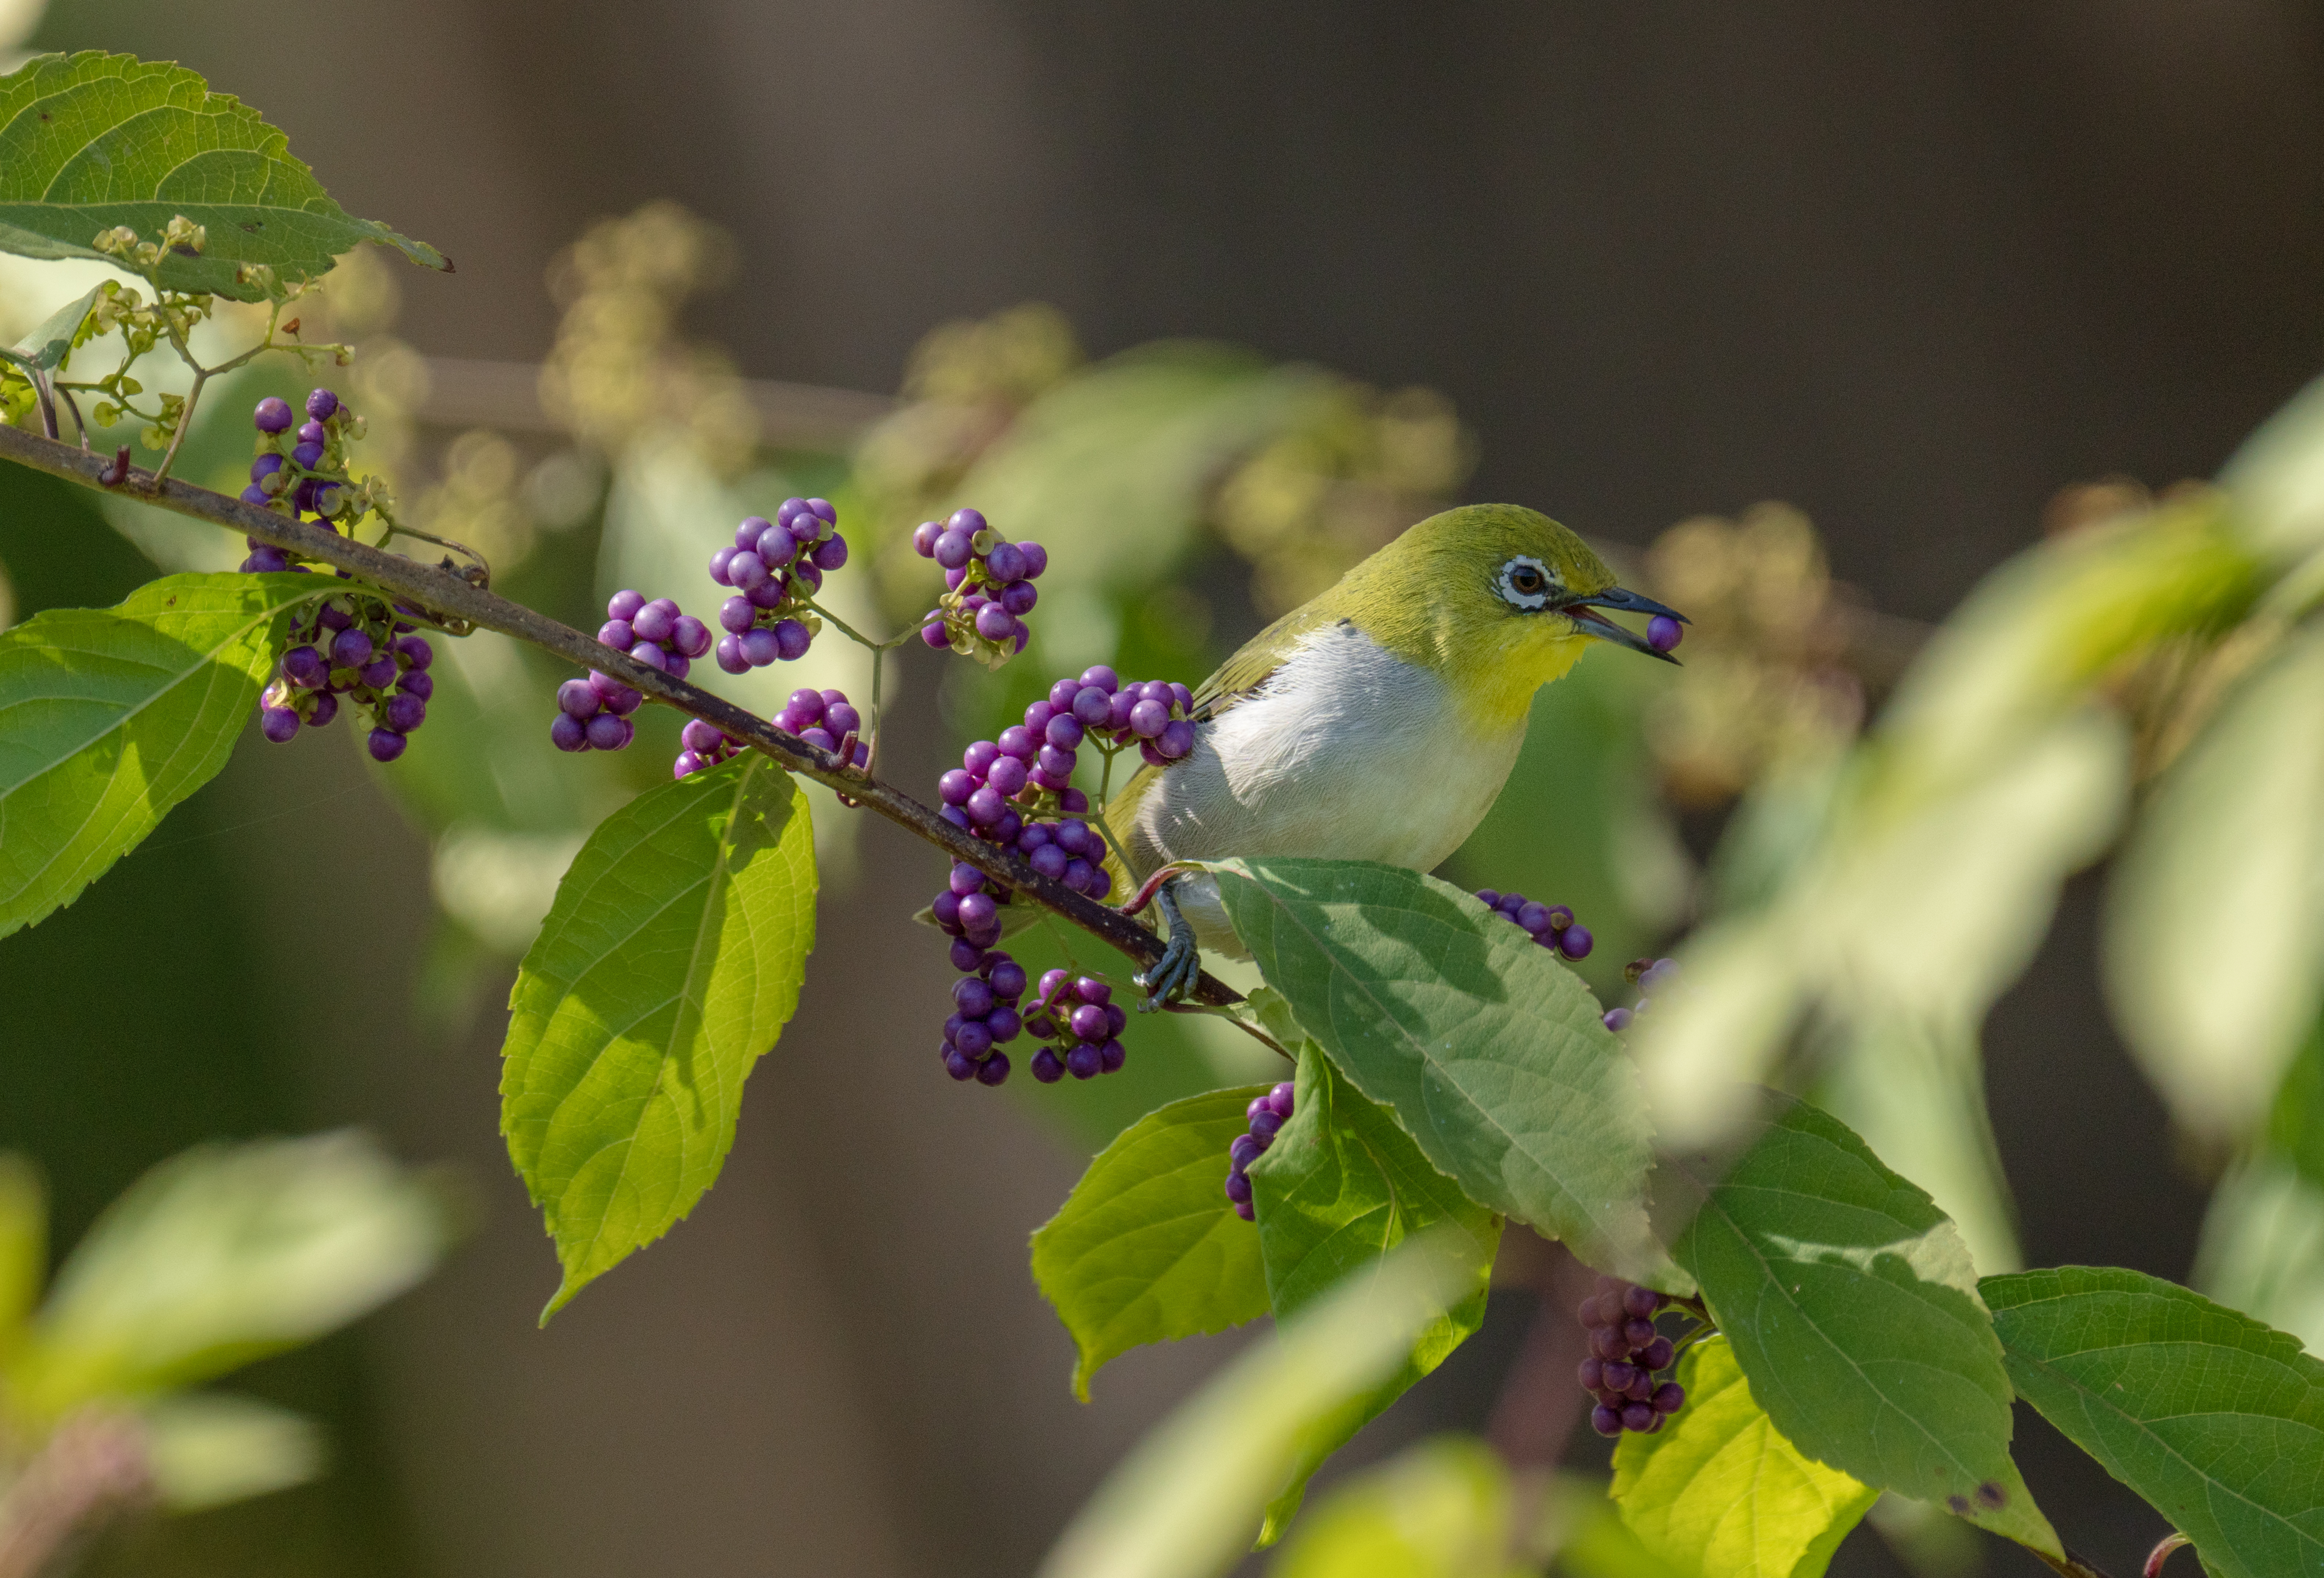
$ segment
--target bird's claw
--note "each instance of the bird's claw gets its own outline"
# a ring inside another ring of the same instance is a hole
[[[1139,1004],[1140,1012],[1152,1012],[1187,995],[1201,974],[1199,948],[1193,926],[1184,918],[1171,894],[1175,878],[1157,890],[1154,898],[1167,922],[1167,937],[1165,953],[1156,964],[1133,979],[1148,994]]]

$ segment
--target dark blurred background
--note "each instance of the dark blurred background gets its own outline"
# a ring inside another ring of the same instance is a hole
[[[429,355],[538,362],[557,327],[542,273],[586,221],[671,196],[735,235],[740,268],[696,318],[754,377],[887,392],[930,326],[1037,299],[1061,307],[1094,355],[1167,335],[1213,337],[1450,396],[1482,442],[1467,497],[1523,501],[1600,537],[1641,543],[1679,517],[1785,498],[1817,521],[1838,574],[1889,614],[1932,621],[2039,528],[2045,500],[2078,479],[2200,477],[2324,363],[2324,14],[2289,0],[1821,6],[1303,4],[1084,6],[935,0],[337,4],[55,0],[32,42],[179,59],[264,111],[346,207],[440,245],[457,274],[405,273],[401,335]],[[1011,1103],[963,1099],[922,1054],[944,968],[892,903],[826,904],[803,1010],[751,1087],[733,1160],[691,1222],[537,1332],[553,1265],[495,1133],[499,978],[466,1016],[415,1009],[429,931],[424,843],[343,752],[245,752],[87,899],[0,950],[0,1141],[38,1156],[57,1189],[62,1241],[147,1164],[200,1137],[369,1123],[407,1157],[466,1164],[477,1231],[438,1278],[357,1332],[254,1373],[254,1387],[330,1417],[342,1462],[321,1486],[135,1533],[105,1554],[109,1571],[201,1573],[1011,1573],[1026,1571],[1107,1466],[1234,1341],[1134,1353],[1072,1402],[1068,1342],[1027,1278],[1022,1248],[1087,1157]],[[2204,1199],[2102,1015],[2087,878],[2039,960],[1987,1027],[1993,1110],[2032,1264],[2096,1260],[2185,1277]],[[111,601],[152,570],[103,531],[56,532],[78,502],[23,477],[0,480],[0,544],[19,609]],[[2152,1516],[2024,1414],[2025,1473],[2070,1544],[2125,1572],[2160,1531]],[[1359,1442],[1357,1461],[1434,1428],[1480,1426],[1534,1306],[1513,1289],[1478,1340]],[[921,852],[874,830],[855,893],[918,893]],[[1834,1571],[1896,1572],[1865,1529]],[[2036,1571],[2018,1552],[1994,1550],[1990,1572]],[[318,927],[361,943],[318,952]]]

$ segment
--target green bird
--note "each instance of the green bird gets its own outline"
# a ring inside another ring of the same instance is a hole
[[[1480,503],[1424,519],[1347,572],[1333,586],[1264,629],[1212,675],[1194,695],[1195,747],[1184,758],[1139,771],[1102,809],[1132,891],[1169,863],[1241,856],[1365,860],[1429,871],[1449,856],[1473,831],[1499,794],[1523,745],[1534,692],[1568,674],[1592,641],[1609,641],[1666,661],[1676,625],[1664,627],[1661,645],[1602,616],[1601,608],[1684,620],[1662,604],[1620,587],[1604,562],[1568,528],[1528,508]],[[1212,877],[1174,874],[1154,895],[1168,927],[1166,955],[1139,979],[1148,1010],[1183,994],[1198,976],[1202,946],[1244,958]]]

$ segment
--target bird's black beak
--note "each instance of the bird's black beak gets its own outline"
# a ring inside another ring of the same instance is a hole
[[[1678,611],[1639,594],[1618,586],[1593,594],[1576,595],[1560,606],[1584,633],[1675,665],[1680,660],[1649,644],[1646,636],[1603,617],[1594,610],[1601,608],[1673,618],[1682,623],[1692,623]]]

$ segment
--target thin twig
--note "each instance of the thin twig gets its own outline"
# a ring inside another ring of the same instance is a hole
[[[471,584],[456,574],[390,554],[319,526],[171,478],[155,484],[148,473],[149,503],[336,567],[414,605],[510,635],[579,667],[601,670],[688,715],[704,719],[798,775],[826,785],[1042,905],[1145,966],[1159,961],[1165,944],[1137,922],[1040,874],[1017,851],[996,846],[945,820],[927,806],[885,783],[853,773],[841,760],[707,691],[650,668],[579,632]],[[15,428],[0,425],[0,457],[85,486],[97,484],[104,459]],[[1222,1006],[1240,1001],[1240,993],[1204,974],[1191,994],[1201,1002]]]

